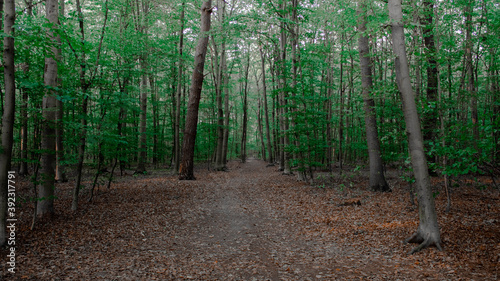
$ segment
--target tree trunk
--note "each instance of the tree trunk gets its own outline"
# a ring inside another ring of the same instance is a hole
[[[38,217],[48,217],[54,215],[54,198],[55,154],[56,132],[57,104],[56,93],[51,89],[47,89],[43,99],[42,110],[43,120],[44,118],[42,133],[42,143],[41,147],[42,151],[41,164],[41,184],[38,189],[38,200],[36,213]],[[55,43],[51,49],[53,56],[49,55],[45,60],[44,84],[49,88],[53,88],[57,87],[57,63],[54,58],[57,57],[57,46]],[[58,0],[47,0],[46,5],[46,16],[50,23],[56,26],[58,25]],[[48,35],[51,40],[56,41],[55,31],[49,30]]]
[[[29,175],[28,166],[28,116],[27,112],[28,100],[28,90],[23,88],[22,93],[22,100],[20,113],[21,117],[21,141],[20,145],[21,155],[21,161],[20,166],[19,175]]]
[[[438,97],[438,73],[436,55],[436,49],[434,41],[433,20],[434,4],[434,0],[424,0],[424,11],[423,32],[427,65],[427,101],[428,107],[425,113],[423,120],[424,140],[427,144],[435,141],[438,117],[437,105]],[[429,156],[431,164],[436,162],[434,155]]]
[[[64,132],[63,119],[64,112],[63,103],[60,99],[57,99],[57,103],[56,138],[56,171],[55,180],[58,182],[67,182],[64,164],[64,153],[63,136]],[[63,17],[65,16],[64,4],[64,0],[60,0],[60,16]],[[62,49],[58,48],[58,54],[55,60],[61,60],[61,50]],[[58,82],[58,86],[62,88],[62,81],[59,76]],[[59,45],[61,44],[60,36],[57,36],[57,40]]]
[[[159,100],[158,93],[155,80],[153,75],[149,73],[148,78],[151,90],[152,118],[153,116],[153,149],[152,158],[153,164],[155,169],[158,168],[159,144],[158,146],[159,116],[159,109],[158,104]],[[175,93],[175,86],[173,86],[173,90]],[[152,71],[155,72],[157,71]]]
[[[248,115],[248,80],[250,61],[250,49],[248,49],[247,52],[247,62],[245,70],[245,75],[243,93],[243,109],[242,132],[240,152],[241,163],[245,163],[247,158],[247,148],[246,150],[247,142],[247,137]]]
[[[343,71],[344,49],[344,34],[342,34],[341,39],[340,65],[339,88],[339,141],[338,150],[339,173],[341,176],[343,169],[343,155],[344,151],[343,147],[344,137],[343,131],[344,127],[344,110],[343,106],[344,100],[343,101],[344,92],[345,88],[343,82]]]
[[[212,11],[211,0],[203,2],[201,9],[201,24],[200,37],[195,52],[195,66],[193,72],[188,104],[188,109],[186,117],[185,129],[182,152],[182,159],[179,171],[179,180],[194,180],[194,152],[196,137],[199,105],[204,76],[203,73],[209,38],[208,32],[210,29],[210,15]]]
[[[180,123],[181,99],[182,91],[183,57],[184,27],[185,5],[185,0],[182,3],[182,9],[180,19],[181,26],[179,44],[179,61],[177,83],[177,92],[175,109],[174,140],[174,168],[175,172],[179,172],[180,159],[181,155],[180,136]]]
[[[224,132],[224,118],[223,105],[222,94],[224,86],[223,84],[225,80],[223,77],[225,76],[224,72],[224,66],[226,58],[225,41],[224,27],[225,7],[225,2],[221,0],[222,4],[220,14],[221,12],[220,18],[219,16],[222,35],[221,51],[220,58],[221,56],[221,61],[219,65],[217,65],[216,93],[217,113],[217,138],[216,157],[216,161],[215,169],[219,171],[225,169],[225,162],[223,158]],[[214,39],[214,48],[216,51],[215,41]]]
[[[222,63],[223,73],[224,96],[224,110],[225,114],[224,123],[223,148],[222,155],[224,166],[226,165],[227,161],[228,144],[229,130],[230,111],[229,106],[229,75],[227,69],[227,61],[226,56],[224,56],[223,65]]]
[[[289,145],[289,137],[288,133],[289,125],[288,115],[287,96],[287,92],[286,88],[287,83],[286,74],[286,43],[287,39],[285,31],[285,19],[281,22],[280,31],[280,74],[281,100],[282,110],[281,119],[281,123],[283,138],[282,148],[283,152],[283,174],[288,175],[292,174],[290,164],[289,154],[287,150]],[[286,12],[286,1],[282,1],[282,10]]]
[[[78,207],[78,199],[83,170],[84,157],[86,144],[87,122],[87,112],[89,99],[89,95],[88,91],[92,82],[91,81],[87,81],[86,74],[88,66],[86,59],[85,46],[84,47],[85,37],[83,15],[81,5],[79,0],[77,0],[76,3],[82,46],[81,44],[80,73],[80,84],[82,88],[82,109],[81,128],[79,136],[80,137],[79,154],[79,161],[77,167],[77,178],[73,192],[73,198],[71,207],[72,211],[76,211]],[[106,10],[97,53],[97,57],[95,65],[97,66],[99,62],[103,39],[107,21],[108,8],[106,0],[105,4]]]
[[[141,66],[143,73],[141,76],[140,99],[140,107],[141,111],[140,116],[139,148],[138,161],[138,165],[135,171],[136,174],[142,174],[146,172],[145,163],[147,160],[147,137],[146,133],[147,125],[147,76],[146,72],[148,67],[147,65],[146,58],[142,57],[141,59]]]
[[[22,95],[22,101],[20,110],[21,124],[21,141],[20,145],[21,155],[21,160],[19,172],[19,175],[29,175],[28,166],[28,105],[28,91],[30,90],[26,89],[21,89]],[[22,67],[24,76],[27,78],[29,75],[30,66],[29,57],[27,57],[25,63]],[[26,9],[28,17],[33,17],[32,8],[32,0],[28,0],[27,3],[27,9]],[[1,2],[3,6],[3,0]],[[0,15],[1,18],[1,12]]]
[[[270,127],[269,120],[269,116],[267,100],[266,75],[265,77],[265,73],[266,71],[265,68],[265,55],[262,49],[262,46],[259,45],[259,49],[261,58],[261,70],[262,74],[263,90],[263,105],[265,120],[266,133],[267,139],[267,143],[268,157],[266,160],[271,164],[274,162],[271,141]]]
[[[441,245],[440,234],[435,207],[424,149],[423,139],[414,94],[411,87],[405,46],[403,25],[402,20],[403,15],[402,13],[401,0],[388,0],[389,15],[392,23],[392,29],[393,49],[396,56],[395,63],[397,84],[403,100],[404,113],[410,153],[413,171],[416,182],[416,190],[418,198],[420,222],[417,231],[406,241],[412,243],[420,243],[420,245],[414,248],[411,253],[417,252],[431,245],[435,245],[441,251]]]
[[[473,68],[472,47],[473,49],[472,34],[472,19],[473,7],[474,1],[469,0],[466,4],[464,12],[466,17],[465,25],[466,33],[465,45],[466,64],[465,66],[468,79],[467,80],[467,91],[470,96],[471,104],[471,116],[473,128],[473,145],[477,150],[477,144],[479,140],[478,116],[477,101],[477,95],[475,87],[475,81]]]
[[[266,153],[264,141],[263,127],[262,120],[261,101],[260,97],[258,100],[258,109],[257,113],[258,125],[258,130],[260,142],[262,158],[264,161],[266,158]]]
[[[0,165],[0,245],[6,244],[7,240],[6,226],[8,219],[7,213],[8,207],[8,193],[12,192],[11,186],[12,174],[9,172],[11,168],[12,149],[13,143],[13,132],[15,112],[15,87],[14,38],[14,32],[13,28],[15,20],[15,0],[7,0],[5,3],[5,11],[4,32],[5,36],[3,42],[4,78],[5,96],[2,120],[1,142]],[[15,173],[13,179],[15,183]]]
[[[374,100],[371,95],[372,87],[372,63],[369,52],[369,44],[368,37],[366,34],[366,26],[367,22],[366,17],[367,9],[366,0],[363,0],[360,5],[358,26],[360,35],[359,40],[359,50],[362,84],[362,95],[364,100],[365,124],[367,143],[369,158],[370,173],[369,180],[369,188],[374,191],[388,191],[390,190],[384,176],[383,165],[381,157],[379,137],[378,137],[375,106]]]

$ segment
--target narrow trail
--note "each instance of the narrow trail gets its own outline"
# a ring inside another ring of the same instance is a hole
[[[209,174],[209,182],[203,202],[197,207],[202,219],[196,221],[191,224],[190,233],[179,247],[191,250],[196,257],[195,262],[207,262],[213,265],[212,271],[205,277],[197,276],[192,278],[213,278],[221,280],[233,279],[240,280],[309,280],[324,277],[324,273],[319,266],[315,266],[314,257],[318,255],[318,251],[324,251],[324,247],[316,249],[313,244],[298,240],[288,224],[289,220],[279,215],[266,197],[266,183],[273,173],[275,168],[266,168],[262,161],[250,159],[247,163],[234,165],[229,172],[223,172]]]

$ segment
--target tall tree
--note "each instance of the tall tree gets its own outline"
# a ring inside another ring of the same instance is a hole
[[[5,245],[7,238],[6,228],[7,212],[7,199],[9,188],[10,179],[9,177],[11,166],[13,139],[13,134],[15,111],[15,66],[14,59],[15,55],[14,44],[14,31],[13,27],[15,22],[15,0],[5,0],[5,8],[4,32],[5,36],[3,42],[4,79],[5,94],[2,120],[1,142],[0,161],[0,245]]]
[[[289,139],[289,125],[288,108],[287,103],[288,103],[286,63],[286,45],[287,40],[285,23],[287,20],[284,15],[287,10],[286,1],[281,1],[281,11],[283,15],[281,15],[280,32],[280,56],[279,60],[280,66],[280,78],[279,80],[281,93],[280,97],[281,105],[281,122],[280,126],[283,137],[282,144],[282,152],[283,156],[280,156],[282,161],[283,169],[283,174],[287,175],[292,174],[289,160],[290,156],[288,151],[290,142]]]
[[[21,88],[22,100],[20,108],[21,128],[21,141],[20,139],[21,160],[19,172],[19,175],[27,175],[28,173],[28,129],[28,88]],[[29,78],[30,65],[30,61],[28,57],[22,67],[24,76]],[[29,18],[32,19],[33,13],[32,4],[32,0],[28,0],[26,3],[26,13]]]
[[[267,93],[266,80],[265,71],[266,73],[265,64],[265,55],[262,48],[262,45],[259,45],[259,50],[261,58],[261,68],[263,87],[263,104],[265,120],[266,133],[267,141],[268,158],[267,159],[270,164],[274,163],[271,141],[270,127],[269,120],[269,114],[267,100]]]
[[[179,47],[178,51],[179,57],[178,67],[177,82],[177,92],[175,102],[175,109],[174,132],[174,168],[177,173],[179,171],[180,159],[181,155],[180,136],[180,119],[182,87],[183,75],[183,58],[184,36],[184,28],[185,6],[185,1],[183,1],[180,19],[180,26]]]
[[[89,92],[98,69],[102,47],[102,44],[106,27],[108,15],[108,0],[105,1],[105,12],[102,30],[100,35],[99,44],[97,52],[94,71],[87,77],[89,65],[87,60],[87,56],[85,42],[85,38],[84,19],[80,0],[76,0],[76,4],[81,40],[80,56],[76,52],[73,48],[74,55],[80,64],[79,75],[80,85],[82,93],[82,109],[81,126],[79,134],[79,139],[77,172],[77,177],[73,192],[73,198],[71,208],[75,212],[78,207],[79,192],[81,188],[81,184],[87,135],[87,115],[89,100]]]
[[[38,189],[38,199],[40,200],[37,204],[37,216],[42,217],[47,217],[53,215],[54,211],[54,199],[55,159],[56,128],[57,112],[57,94],[55,90],[57,86],[57,74],[58,68],[56,58],[58,54],[57,37],[56,29],[58,28],[58,15],[59,13],[58,0],[47,0],[46,5],[46,16],[51,26],[47,33],[52,42],[51,53],[45,59],[44,83],[46,87],[42,108],[43,120],[42,140],[41,175],[41,183]]]
[[[194,153],[197,129],[199,106],[204,77],[203,73],[209,38],[210,22],[210,16],[212,11],[211,0],[203,2],[201,9],[201,26],[198,43],[195,52],[195,66],[193,71],[191,85],[189,94],[188,109],[186,117],[184,139],[183,138],[182,159],[179,171],[179,180],[194,180]]]
[[[471,116],[473,128],[474,145],[477,149],[477,140],[479,140],[478,116],[477,99],[477,94],[475,85],[474,68],[473,60],[472,56],[473,48],[472,30],[473,24],[472,20],[473,8],[475,1],[471,0],[467,0],[464,8],[465,20],[465,27],[466,31],[465,46],[465,65],[467,76],[467,91],[470,96],[471,105]]]
[[[401,0],[389,0],[388,3],[389,16],[391,20],[392,29],[393,51],[396,56],[395,61],[396,78],[399,90],[401,93],[403,104],[405,120],[412,166],[415,179],[420,221],[417,231],[409,238],[405,241],[412,243],[420,243],[420,245],[412,249],[411,253],[417,252],[431,245],[435,245],[441,251],[441,245],[440,232],[437,220],[437,216],[435,208],[434,198],[432,194],[429,173],[424,148],[422,133],[414,95],[410,82],[408,62],[406,51],[403,23],[402,19],[403,15],[402,11]]]
[[[250,61],[250,48],[247,51],[247,59],[245,67],[244,78],[244,86],[242,91],[243,97],[242,96],[243,101],[242,102],[243,106],[242,127],[242,133],[240,150],[240,154],[241,162],[245,164],[247,157],[247,138],[248,116],[248,85]]]
[[[64,130],[63,113],[64,115],[64,106],[62,101],[59,97],[57,100],[57,115],[56,138],[56,172],[55,179],[56,181],[65,182],[67,181],[64,162],[64,144],[63,140]],[[60,17],[64,19],[65,13],[65,7],[64,0],[60,0]],[[58,48],[58,54],[56,59],[61,61],[62,53],[61,48]],[[58,87],[62,86],[62,80],[60,76],[58,76]],[[60,36],[57,36],[58,44],[61,45],[61,40]]]
[[[376,118],[375,103],[372,94],[372,63],[369,52],[369,42],[366,28],[367,22],[366,16],[367,10],[366,0],[361,0],[358,13],[359,15],[358,23],[359,39],[359,51],[361,71],[362,89],[362,94],[364,102],[365,120],[365,126],[369,159],[370,172],[369,181],[369,188],[375,191],[390,191],[389,187],[385,179],[383,165],[380,150],[380,143],[378,135]]]
[[[139,56],[139,64],[141,68],[140,98],[140,128],[138,164],[135,173],[146,173],[145,163],[147,160],[147,136],[146,132],[147,128],[147,106],[148,84],[147,73],[149,69],[148,60],[148,52],[150,51],[148,45],[148,30],[147,15],[149,12],[149,0],[141,0],[141,8],[139,8],[139,0],[136,0],[136,6],[137,12],[140,16],[136,24],[138,33],[142,34],[144,46]]]
[[[438,113],[437,109],[438,93],[438,72],[436,54],[436,49],[434,37],[434,27],[433,22],[434,4],[434,0],[423,0],[424,9],[423,32],[426,58],[427,62],[426,66],[427,76],[427,88],[426,92],[427,104],[427,109],[424,114],[423,124],[424,132],[424,141],[428,143],[435,140],[436,135],[435,131],[437,128]],[[436,160],[433,159],[434,155],[429,155],[430,160],[432,164]]]
[[[227,56],[224,56],[222,62],[223,75],[224,95],[224,114],[225,112],[224,121],[224,130],[222,156],[224,165],[228,164],[227,163],[227,157],[229,137],[229,122],[230,118],[229,99],[229,75],[227,65]]]

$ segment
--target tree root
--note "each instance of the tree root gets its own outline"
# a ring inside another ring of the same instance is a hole
[[[405,243],[421,243],[416,247],[414,247],[407,255],[411,255],[420,251],[430,246],[434,245],[439,251],[443,250],[441,246],[439,241],[434,241],[434,239],[432,239],[430,234],[427,234],[427,237],[424,239],[421,234],[418,231],[415,233],[409,238],[405,240]]]

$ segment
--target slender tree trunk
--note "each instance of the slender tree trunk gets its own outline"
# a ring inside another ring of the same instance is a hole
[[[259,50],[261,58],[261,67],[263,86],[263,106],[264,110],[265,122],[267,141],[268,158],[266,160],[271,164],[274,162],[271,141],[270,127],[269,120],[269,116],[267,100],[267,92],[265,70],[265,55],[262,49],[262,46],[259,45]]]
[[[287,39],[285,29],[285,24],[283,19],[280,28],[280,53],[281,57],[279,61],[280,61],[280,84],[282,95],[281,94],[282,110],[281,119],[282,123],[283,145],[282,144],[283,156],[283,174],[288,175],[292,174],[289,158],[290,156],[287,150],[289,146],[289,137],[288,133],[289,125],[288,113],[287,98],[287,93],[286,86],[287,88],[286,69],[286,43]],[[286,12],[286,1],[282,1],[282,10]]]
[[[429,144],[435,141],[438,117],[437,105],[438,97],[438,72],[436,56],[436,49],[434,41],[433,20],[434,4],[434,0],[424,0],[424,11],[423,30],[425,49],[427,64],[427,100],[428,108],[423,117],[424,140],[428,146]],[[436,161],[435,156],[431,154],[429,163],[435,163]]]
[[[8,195],[11,192],[15,192],[15,185],[9,183],[15,183],[15,173],[10,173],[11,165],[13,138],[13,132],[15,112],[15,66],[14,59],[15,55],[14,42],[14,32],[13,28],[15,21],[15,0],[5,0],[5,11],[4,32],[5,36],[3,41],[4,83],[5,90],[3,114],[2,119],[1,144],[0,161],[0,245],[6,244],[8,236],[6,232],[6,228],[8,220],[7,211],[9,206]]]
[[[21,89],[22,95],[22,101],[20,110],[21,120],[21,141],[20,145],[21,155],[21,161],[20,166],[19,175],[29,175],[28,166],[28,105],[28,99],[29,97],[27,88]],[[25,63],[22,67],[24,75],[27,79],[29,75],[30,65],[29,56],[25,59]],[[27,0],[27,7],[26,11],[29,18],[31,19],[33,15],[32,10],[32,0]],[[3,7],[3,1],[1,1],[2,5]],[[0,17],[2,16],[0,12]]]
[[[384,176],[383,163],[381,158],[380,145],[377,128],[375,105],[374,101],[371,95],[372,87],[372,62],[370,57],[368,36],[366,34],[366,26],[367,22],[366,17],[367,9],[366,0],[363,0],[360,5],[358,27],[360,32],[359,43],[359,51],[362,81],[362,95],[364,100],[365,124],[367,143],[369,158],[370,173],[369,182],[369,188],[374,191],[388,191],[390,190]]]
[[[332,110],[333,88],[332,60],[333,55],[328,57],[328,67],[326,77],[327,82],[326,85],[327,89],[326,90],[326,99],[327,99],[326,103],[327,109],[326,135],[327,147],[326,165],[329,172],[332,172],[332,162],[334,154],[334,149],[331,124],[332,126],[332,120],[333,114]]]
[[[78,19],[80,28],[82,47],[81,45],[81,57],[80,82],[82,89],[83,96],[82,99],[82,109],[81,130],[79,134],[80,141],[78,153],[79,153],[78,159],[79,159],[77,166],[77,178],[74,189],[71,209],[76,212],[78,205],[78,199],[83,170],[84,156],[85,152],[87,123],[88,97],[88,85],[86,79],[86,55],[84,49],[85,36],[84,29],[83,15],[80,2],[81,1],[77,0],[76,3],[78,15]]]
[[[27,112],[28,98],[28,90],[23,88],[22,93],[22,100],[20,113],[21,117],[21,141],[20,145],[21,153],[21,161],[20,166],[19,175],[29,175],[28,166],[28,116]]]
[[[142,174],[146,172],[145,163],[147,160],[147,136],[146,132],[147,126],[147,76],[146,72],[148,68],[146,60],[148,59],[144,57],[141,60],[141,66],[143,73],[141,76],[140,99],[140,106],[141,110],[140,117],[139,146],[138,165],[134,173]]]
[[[57,122],[56,131],[56,171],[55,180],[58,182],[67,182],[67,177],[66,177],[64,161],[65,160],[64,153],[63,137],[64,133],[63,119],[64,113],[63,102],[59,99],[57,99],[57,117],[56,124]],[[64,4],[64,0],[60,0],[60,18],[65,16]],[[62,59],[61,50],[62,49],[58,48],[58,54],[56,58],[58,61]],[[58,82],[58,86],[61,87],[63,82],[59,76]],[[59,45],[61,44],[60,36],[57,36],[57,40]]]
[[[292,128],[296,128],[296,120],[298,108],[299,106],[296,97],[298,90],[297,84],[298,61],[297,48],[299,32],[297,18],[297,14],[298,0],[292,0],[292,12],[291,17],[293,24],[291,30],[291,48],[292,70],[292,105],[291,109],[292,115],[291,123]],[[298,162],[297,177],[298,181],[305,181],[307,180],[304,156],[304,153],[301,148],[300,137],[295,129],[295,138],[294,143],[296,148],[296,152],[294,154],[294,159]],[[307,129],[307,119],[305,119],[305,125]],[[306,112],[305,105],[303,111]]]
[[[79,136],[80,137],[79,154],[79,159],[77,167],[77,178],[73,192],[73,198],[71,207],[72,211],[76,211],[78,207],[78,199],[83,170],[86,143],[87,123],[87,114],[89,98],[89,94],[88,91],[92,82],[91,81],[87,81],[86,74],[88,66],[86,59],[85,47],[84,44],[85,40],[84,23],[83,15],[81,5],[79,0],[77,0],[76,3],[82,46],[81,44],[80,73],[80,82],[82,89],[82,109],[81,128]],[[105,13],[104,21],[97,53],[96,66],[99,62],[103,39],[107,21],[108,10],[107,1],[105,3],[106,10]]]
[[[228,143],[229,131],[230,110],[229,107],[229,75],[227,69],[227,60],[225,55],[223,58],[224,58],[222,65],[223,71],[224,99],[224,110],[225,114],[224,123],[223,146],[222,156],[224,165],[225,166],[227,162]]]
[[[260,97],[258,100],[258,109],[257,113],[258,125],[258,130],[261,148],[262,159],[265,160],[266,158],[266,151],[264,141],[263,127],[262,120],[261,101]]]
[[[243,93],[243,109],[242,130],[242,134],[240,152],[241,162],[245,164],[247,157],[247,137],[248,115],[248,81],[250,61],[250,51],[248,48],[247,53],[247,63],[245,69],[245,75]]]
[[[343,106],[344,102],[343,98],[345,89],[343,79],[343,71],[344,49],[344,34],[342,34],[341,45],[340,63],[339,90],[339,100],[340,98],[339,107],[339,149],[338,153],[339,169],[339,173],[341,176],[343,169],[343,156],[344,150],[343,146],[344,138],[344,110]]]
[[[465,24],[466,33],[465,46],[466,63],[467,83],[467,91],[470,96],[471,104],[471,114],[473,129],[473,143],[475,148],[477,149],[477,145],[479,138],[478,118],[477,99],[477,95],[475,87],[475,82],[473,66],[472,50],[473,46],[472,37],[472,19],[473,7],[474,1],[468,0],[464,12],[466,17]]]
[[[219,171],[224,169],[223,152],[224,128],[223,129],[224,123],[224,118],[222,96],[222,85],[221,87],[222,81],[222,63],[218,67],[219,72],[217,76],[218,81],[216,87],[217,88],[216,93],[217,118],[217,142],[215,154],[215,169]],[[223,43],[221,56],[224,57],[224,43]]]
[[[388,3],[389,14],[392,24],[393,49],[396,56],[395,64],[396,68],[396,77],[403,102],[405,120],[410,153],[414,176],[416,180],[416,189],[419,207],[419,214],[420,222],[416,233],[406,241],[412,243],[420,243],[420,245],[414,248],[411,253],[419,251],[431,245],[435,245],[441,251],[441,245],[440,232],[437,220],[437,216],[433,197],[424,148],[422,133],[420,127],[420,120],[418,114],[413,91],[411,87],[405,46],[403,25],[402,20],[403,15],[402,13],[401,0],[389,0]]]
[[[42,133],[42,143],[41,147],[42,151],[41,164],[41,184],[38,189],[38,199],[40,200],[37,204],[37,208],[36,212],[38,217],[48,217],[54,215],[54,197],[55,155],[56,133],[57,105],[56,93],[51,89],[47,89],[43,99],[42,110],[43,120],[44,118]],[[53,55],[46,56],[45,61],[44,84],[49,88],[53,88],[57,87],[57,63],[54,58],[57,57],[57,48],[55,44],[51,49]],[[46,5],[46,17],[55,28],[58,24],[58,0],[47,0]],[[48,36],[55,42],[57,42],[56,36],[54,30],[48,30]]]
[[[186,117],[185,129],[182,152],[182,160],[180,165],[179,176],[179,180],[194,180],[194,153],[198,116],[199,105],[204,76],[203,73],[209,38],[208,32],[210,29],[210,15],[212,11],[211,0],[203,2],[201,9],[201,26],[199,38],[195,53],[195,66],[193,72],[188,104],[188,111]]]
[[[180,19],[181,28],[180,32],[179,47],[179,62],[177,79],[177,92],[175,110],[174,140],[174,160],[175,164],[174,168],[176,172],[178,172],[180,163],[181,152],[180,139],[180,119],[182,87],[183,61],[184,24],[185,8],[185,0],[182,3],[182,9]]]
[[[153,75],[149,73],[148,77],[151,90],[152,118],[153,116],[153,148],[152,159],[155,170],[158,166],[158,162],[159,150],[158,144],[159,118],[158,101],[159,102],[157,89],[155,80]],[[173,92],[175,92],[175,88],[173,85]]]

